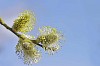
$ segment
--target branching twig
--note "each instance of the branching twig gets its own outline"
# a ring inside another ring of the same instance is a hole
[[[0,17],[0,24],[4,26],[4,27],[12,32],[19,38],[24,39],[20,34],[16,32],[6,24],[5,23]],[[31,40],[33,43],[41,47],[43,46],[35,41],[37,40]]]
[[[13,28],[11,28],[6,24],[5,23],[0,17],[0,24],[4,26],[4,27],[12,32],[18,37],[23,39],[23,37],[21,37],[21,35],[13,30],[11,29]]]

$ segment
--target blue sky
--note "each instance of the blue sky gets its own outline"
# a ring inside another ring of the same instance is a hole
[[[37,36],[38,30],[39,27],[46,26],[51,26],[56,28],[61,31],[64,35],[65,39],[66,40],[62,42],[62,46],[61,50],[60,50],[52,56],[51,56],[45,53],[47,52],[42,51],[42,58],[39,63],[35,64],[32,65],[35,66],[100,66],[100,27],[100,0],[1,0],[0,3],[0,15],[9,26],[12,26],[13,24],[14,19],[16,19],[19,13],[27,9],[35,12],[36,17],[37,21],[35,28],[30,34]],[[18,38],[12,33],[8,30],[7,30],[2,26],[0,24],[0,45],[2,46],[0,54],[0,66],[26,66],[23,62],[22,60],[18,59],[17,55],[15,53],[15,47],[18,41]]]

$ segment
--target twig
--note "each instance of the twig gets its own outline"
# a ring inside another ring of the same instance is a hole
[[[0,17],[0,24],[4,26],[4,27],[12,32],[19,38],[23,39],[24,41],[25,37],[24,39],[20,34],[16,32],[6,24],[5,23]],[[31,40],[33,43],[41,47],[43,46],[35,41],[37,40]]]

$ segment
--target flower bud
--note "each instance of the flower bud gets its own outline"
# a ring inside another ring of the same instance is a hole
[[[34,25],[35,25],[36,20],[34,14],[32,12],[28,11],[23,11],[25,12],[22,12],[16,20],[15,20],[13,25],[12,28],[14,31],[19,32],[25,33],[31,31],[32,30]]]
[[[34,63],[36,63],[40,60],[41,56],[41,54],[39,52],[35,47],[35,46],[29,39],[25,39],[25,40],[20,39],[17,45],[16,46],[16,52],[19,57],[19,58],[23,59],[24,63],[30,65]]]
[[[43,26],[40,30],[39,28],[40,34],[36,40],[37,42],[42,44],[44,49],[50,53],[51,54],[52,54],[57,51],[60,47],[59,45],[61,38],[62,40],[62,35],[54,28],[52,28],[48,26],[44,27]]]

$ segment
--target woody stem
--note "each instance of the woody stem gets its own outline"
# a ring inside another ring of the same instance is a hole
[[[0,18],[0,24],[4,26],[5,28],[9,30],[17,36],[19,38],[24,39],[26,39],[22,37],[21,34],[20,34],[15,31],[10,27]],[[33,43],[41,47],[43,46],[35,41],[37,40],[31,40]]]

